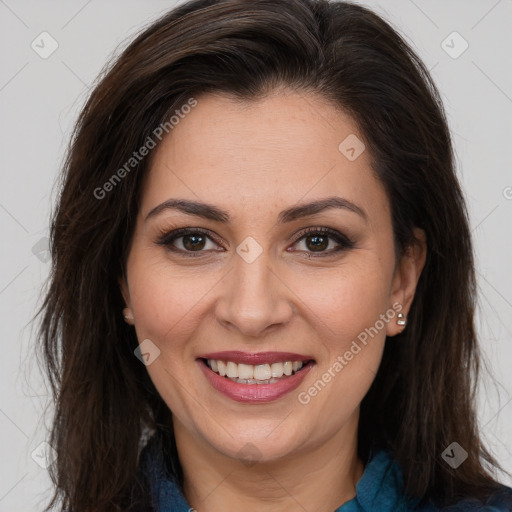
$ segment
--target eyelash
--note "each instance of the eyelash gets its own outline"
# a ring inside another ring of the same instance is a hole
[[[200,228],[181,228],[170,231],[161,230],[156,241],[157,245],[165,246],[168,250],[186,257],[202,257],[206,251],[202,250],[196,251],[186,251],[176,248],[171,244],[176,240],[190,234],[201,234],[206,236],[219,245],[221,244],[216,240],[214,235],[208,230]],[[354,247],[354,242],[346,236],[330,228],[322,227],[320,228],[308,228],[302,231],[298,236],[293,245],[297,243],[308,236],[315,235],[319,235],[323,236],[328,235],[341,246],[326,252],[313,253],[315,252],[306,252],[306,258],[327,257],[344,250],[350,249]]]

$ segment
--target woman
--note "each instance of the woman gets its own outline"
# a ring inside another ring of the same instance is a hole
[[[184,511],[259,510],[358,511],[511,510],[512,490],[497,483],[487,467],[499,467],[480,440],[473,401],[479,358],[474,323],[475,275],[465,202],[455,175],[451,141],[440,97],[424,65],[398,34],[376,14],[356,4],[318,0],[196,0],[171,11],[140,34],[104,74],[81,113],[65,166],[60,198],[52,219],[51,246],[54,272],[42,310],[41,341],[57,404],[50,442],[58,455],[51,473],[57,488],[52,503],[72,512],[126,510]]]

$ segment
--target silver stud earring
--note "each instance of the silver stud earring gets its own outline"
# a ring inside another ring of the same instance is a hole
[[[128,308],[124,308],[126,309],[123,309],[123,316],[126,322],[130,324],[133,324],[133,315],[132,317],[129,313],[129,309]]]
[[[397,324],[401,326],[405,326],[407,322],[405,315],[402,313],[398,313],[397,318]]]

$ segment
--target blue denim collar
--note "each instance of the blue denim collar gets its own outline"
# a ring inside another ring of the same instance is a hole
[[[433,512],[440,510],[430,503],[419,507],[420,500],[408,498],[403,494],[403,476],[400,466],[389,451],[379,450],[370,455],[363,474],[356,486],[356,496],[336,509],[334,512]],[[178,483],[170,474],[165,464],[163,451],[159,440],[153,437],[142,451],[140,459],[140,467],[148,482],[155,512],[194,512],[184,496]],[[503,512],[512,510],[512,489],[504,487],[502,492],[489,500],[486,505],[479,502],[467,500],[445,510],[452,512],[474,511],[489,512]]]

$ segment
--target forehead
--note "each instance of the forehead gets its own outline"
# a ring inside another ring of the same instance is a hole
[[[248,213],[260,215],[275,205],[284,206],[334,195],[341,195],[367,209],[388,207],[383,187],[371,169],[369,152],[365,149],[357,156],[363,147],[362,134],[352,118],[319,96],[291,91],[280,91],[255,101],[241,101],[222,94],[207,94],[197,98],[197,105],[179,120],[157,149],[144,184],[141,213],[145,215],[158,204],[171,198],[185,198],[213,203],[233,213],[233,218]],[[355,148],[356,153],[346,153],[347,145],[349,150]]]

